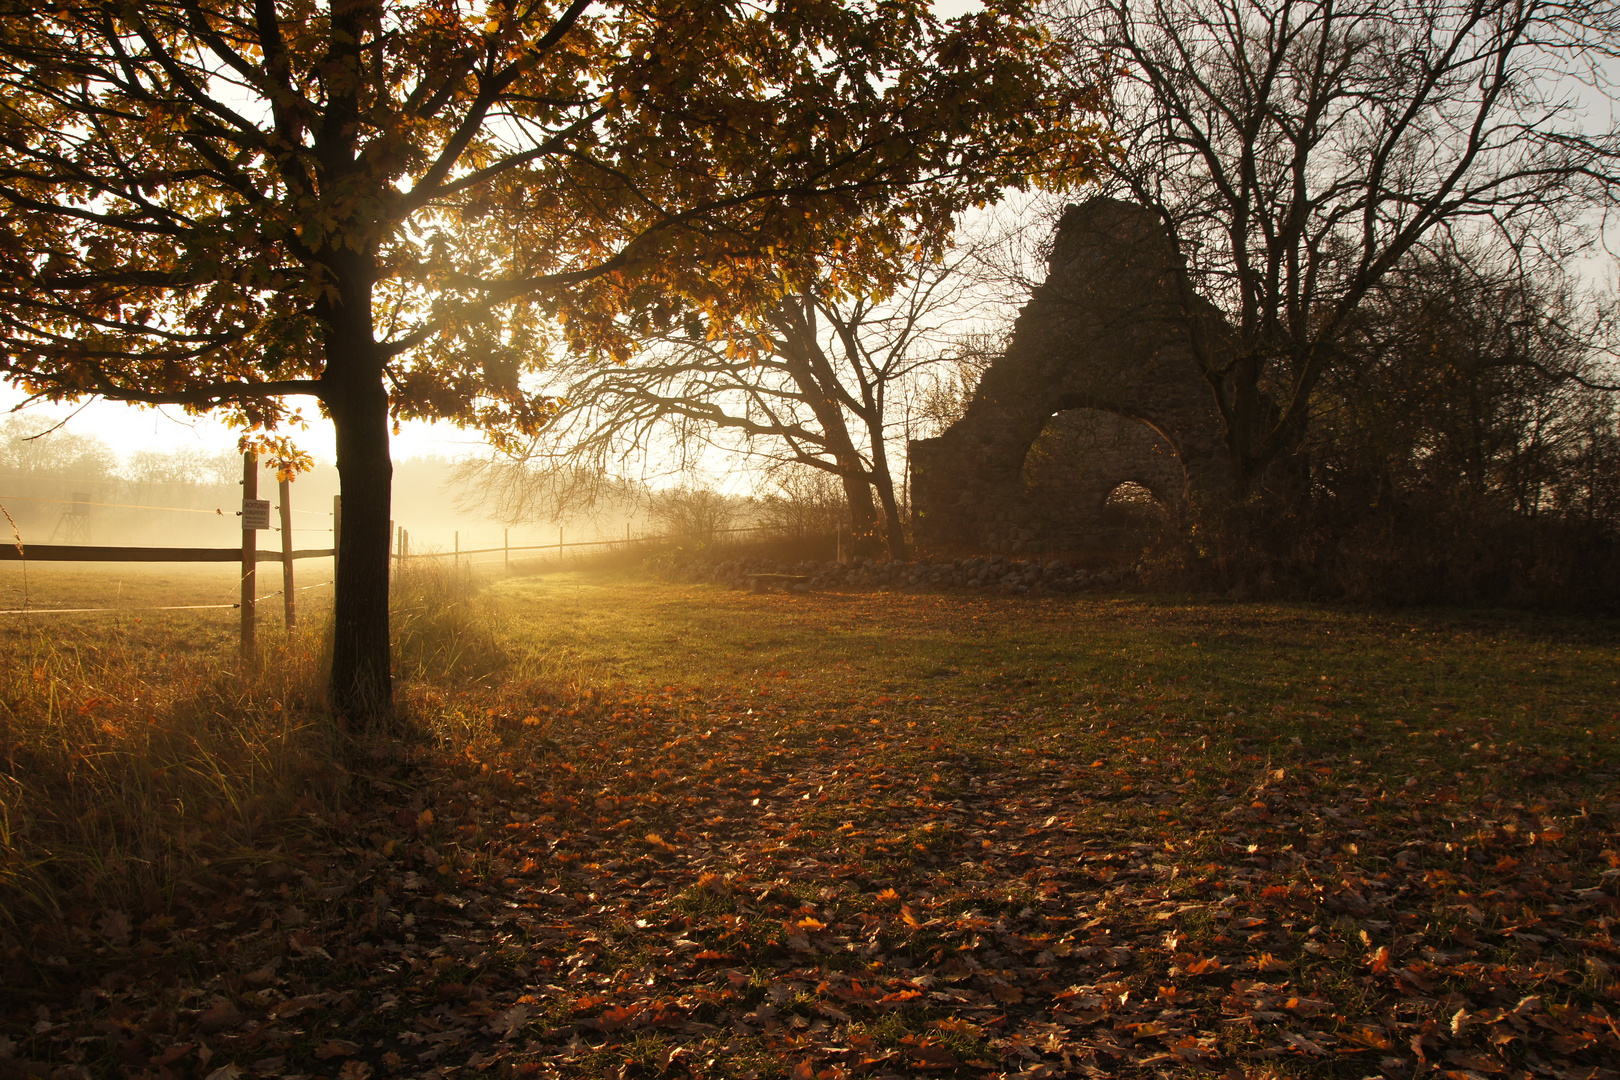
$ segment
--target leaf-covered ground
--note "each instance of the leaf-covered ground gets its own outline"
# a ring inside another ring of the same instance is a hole
[[[1470,614],[1389,614],[1110,598],[1031,599],[899,594],[766,596],[621,578],[505,582],[493,591],[507,647],[546,658],[501,684],[416,686],[412,708],[465,732],[456,761],[430,749],[359,784],[347,819],[312,822],[307,838],[251,865],[230,866],[137,910],[79,911],[8,956],[0,1072],[35,1075],[724,1077],[1268,1075],[1620,1077],[1616,728],[1620,726],[1616,623]]]

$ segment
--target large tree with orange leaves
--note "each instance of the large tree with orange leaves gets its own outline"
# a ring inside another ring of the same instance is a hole
[[[46,3],[0,0],[0,371],[34,395],[58,401],[88,396],[225,411],[247,427],[270,430],[290,419],[286,395],[313,394],[335,425],[344,509],[331,688],[333,708],[354,719],[387,715],[391,706],[387,587],[391,423],[406,417],[445,418],[505,436],[534,430],[550,407],[524,390],[523,370],[559,348],[613,362],[649,327],[755,307],[814,257],[861,290],[880,292],[905,260],[925,256],[964,207],[991,200],[1007,185],[1068,182],[1087,173],[1103,136],[1091,123],[1091,90],[1052,78],[1064,60],[1021,2],[990,2],[982,12],[941,24],[923,0],[572,0],[162,0]]]

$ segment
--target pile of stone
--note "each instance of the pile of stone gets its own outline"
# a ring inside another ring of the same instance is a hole
[[[716,583],[740,589],[786,588],[801,592],[816,590],[879,590],[932,591],[951,589],[981,590],[1014,594],[1072,593],[1132,582],[1140,568],[1087,568],[1071,565],[1059,559],[1043,562],[1019,560],[1004,556],[985,556],[942,562],[855,559],[847,564],[810,561],[789,563],[760,558],[736,559],[718,562],[693,561],[673,567],[671,576],[683,581]]]

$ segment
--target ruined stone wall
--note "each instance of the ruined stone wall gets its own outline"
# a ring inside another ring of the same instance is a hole
[[[1069,209],[1058,225],[1047,281],[1037,288],[1016,322],[1008,351],[988,368],[963,418],[938,437],[910,444],[915,538],[925,547],[1027,552],[1085,549],[1108,541],[1104,512],[1108,494],[1127,480],[1148,487],[1173,516],[1183,513],[1190,499],[1231,490],[1231,479],[1214,399],[1194,361],[1187,333],[1194,322],[1217,341],[1225,328],[1214,310],[1194,296],[1195,319],[1187,317],[1185,280],[1179,256],[1160,224],[1146,209],[1099,197]]]

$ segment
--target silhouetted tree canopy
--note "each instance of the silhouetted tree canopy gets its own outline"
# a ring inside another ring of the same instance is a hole
[[[1218,305],[1231,333],[1204,332],[1188,295],[1198,360],[1220,406],[1239,492],[1249,492],[1262,472],[1298,451],[1311,424],[1313,394],[1331,367],[1356,361],[1343,342],[1358,313],[1384,280],[1414,257],[1460,240],[1508,251],[1528,273],[1539,254],[1558,262],[1591,237],[1580,230],[1594,207],[1612,203],[1618,141],[1615,129],[1587,127],[1579,91],[1601,98],[1620,37],[1620,10],[1610,3],[1556,0],[1070,0],[1067,35],[1104,49],[1120,63],[1110,111],[1123,152],[1111,161],[1106,185],[1156,212],[1176,238],[1190,270],[1189,286]]]

